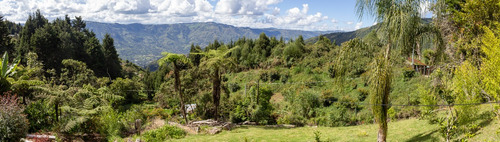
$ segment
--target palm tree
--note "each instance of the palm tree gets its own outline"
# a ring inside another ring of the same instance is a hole
[[[182,113],[185,120],[186,124],[188,123],[188,119],[187,119],[185,107],[184,102],[184,100],[181,89],[181,83],[179,73],[179,64],[181,63],[186,64],[191,63],[189,59],[185,55],[181,54],[177,54],[173,53],[163,52],[162,55],[165,56],[161,58],[158,62],[160,66],[161,66],[167,63],[172,63],[174,71],[174,76],[175,80],[174,87],[179,96],[181,108]]]
[[[377,141],[382,142],[386,142],[387,130],[387,111],[389,107],[389,102],[388,98],[390,93],[390,83],[392,75],[391,62],[390,57],[391,49],[396,48],[395,44],[404,51],[408,51],[413,48],[417,41],[415,41],[415,37],[419,35],[418,26],[421,25],[421,20],[420,5],[424,2],[433,2],[433,0],[357,0],[356,5],[358,9],[357,12],[361,18],[365,12],[375,17],[378,23],[379,21],[381,25],[379,30],[386,43],[385,55],[382,57],[376,58],[372,65],[373,69],[372,76],[370,79],[371,87],[371,103],[374,104],[372,110],[376,120],[379,125],[378,137]]]
[[[222,46],[217,49],[209,50],[205,52],[199,54],[206,56],[200,64],[200,67],[206,69],[210,72],[209,74],[212,80],[212,95],[215,107],[215,114],[214,116],[217,121],[218,118],[218,110],[220,98],[221,88],[221,78],[226,71],[227,71],[236,65],[235,61],[233,57],[229,57],[230,53],[235,49],[239,48],[240,47],[236,47],[229,49],[225,46]]]

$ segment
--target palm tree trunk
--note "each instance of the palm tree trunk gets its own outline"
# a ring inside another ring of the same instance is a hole
[[[213,90],[212,92],[213,98],[215,109],[215,120],[218,120],[218,110],[220,98],[220,86],[221,82],[220,77],[220,73],[219,69],[215,69],[213,80],[212,79],[213,85]]]
[[[384,92],[380,95],[384,95],[381,98],[381,111],[379,123],[378,139],[376,140],[379,142],[386,142],[387,132],[387,127],[388,129],[387,123],[387,119],[388,103],[389,105],[388,99],[390,88],[390,78],[392,77],[388,77],[392,74],[388,73],[393,70],[389,69],[388,69],[390,65],[390,54],[392,46],[391,37],[389,33],[389,35],[388,46],[387,46],[384,64],[386,65],[382,66],[387,69],[384,69],[386,75],[388,75],[383,79],[384,83],[380,83],[384,89]]]
[[[176,62],[173,62],[174,70],[175,82],[174,86],[175,84],[175,89],[179,96],[180,102],[181,111],[185,120],[185,123],[188,124],[188,121],[185,108],[184,101],[181,89],[181,85],[180,80],[178,68]]]

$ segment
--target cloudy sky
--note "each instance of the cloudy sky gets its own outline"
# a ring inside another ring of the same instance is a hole
[[[359,19],[355,12],[355,0],[0,0],[0,15],[3,15],[8,20],[20,23],[24,23],[30,13],[40,9],[43,15],[50,20],[67,15],[71,17],[78,16],[82,16],[84,20],[101,22],[126,24],[131,23],[154,24],[165,24],[199,22],[217,22],[241,27],[264,28],[296,29],[301,30],[343,30],[348,31],[373,25],[375,21],[369,17]]]

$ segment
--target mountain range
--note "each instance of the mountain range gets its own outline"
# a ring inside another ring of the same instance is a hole
[[[257,39],[260,33],[264,33],[269,37],[282,37],[286,40],[297,38],[300,34],[306,39],[323,34],[339,32],[340,31],[312,31],[290,30],[270,28],[263,29],[259,29],[244,27],[237,27],[213,22],[199,23],[160,24],[147,25],[145,24],[129,24],[103,23],[88,21],[86,23],[88,29],[92,30],[98,38],[102,39],[106,33],[110,34],[114,39],[116,48],[121,59],[128,60],[141,66],[145,66],[149,63],[158,59],[161,57],[161,52],[169,52],[185,54],[189,53],[190,44],[199,45],[203,48],[215,40],[226,43],[231,41],[235,41],[239,38],[244,37]]]

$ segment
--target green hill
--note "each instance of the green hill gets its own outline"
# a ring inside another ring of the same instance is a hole
[[[354,31],[346,32],[336,32],[327,34],[323,34],[323,36],[327,37],[329,39],[333,42],[335,41],[336,44],[339,45],[354,38],[363,38],[373,30],[377,30],[380,27],[379,24],[376,24],[376,25],[359,29]],[[314,43],[318,40],[318,36],[314,37],[313,37],[306,40],[306,43]],[[422,20],[424,23],[428,23],[432,22],[432,19],[430,18],[422,18]]]
[[[346,32],[338,32],[326,34],[322,35],[324,36],[331,40],[331,41],[337,43],[335,44],[339,45],[342,43],[350,40],[357,37],[359,38],[363,38],[365,36],[373,30],[375,30],[378,28],[378,24],[374,26],[368,27],[359,29],[354,31]],[[314,43],[318,40],[318,36],[314,37],[313,37],[306,40],[307,43]]]
[[[272,28],[264,29],[256,29],[244,27],[238,27],[222,24],[210,22],[208,23],[191,23],[169,24],[152,25],[136,24],[125,24],[101,23],[88,21],[86,27],[96,33],[97,37],[101,38],[108,32],[115,40],[115,44],[120,57],[125,60],[128,60],[141,66],[144,66],[148,63],[157,60],[161,55],[160,53],[165,51],[177,53],[188,54],[191,43],[203,47],[207,46],[210,41],[218,40],[228,44],[232,40],[234,41],[242,37],[253,38],[257,38],[261,32],[271,37],[283,37],[285,41],[302,35],[306,39],[322,34],[329,33],[332,31],[319,32],[315,31],[285,30]]]

